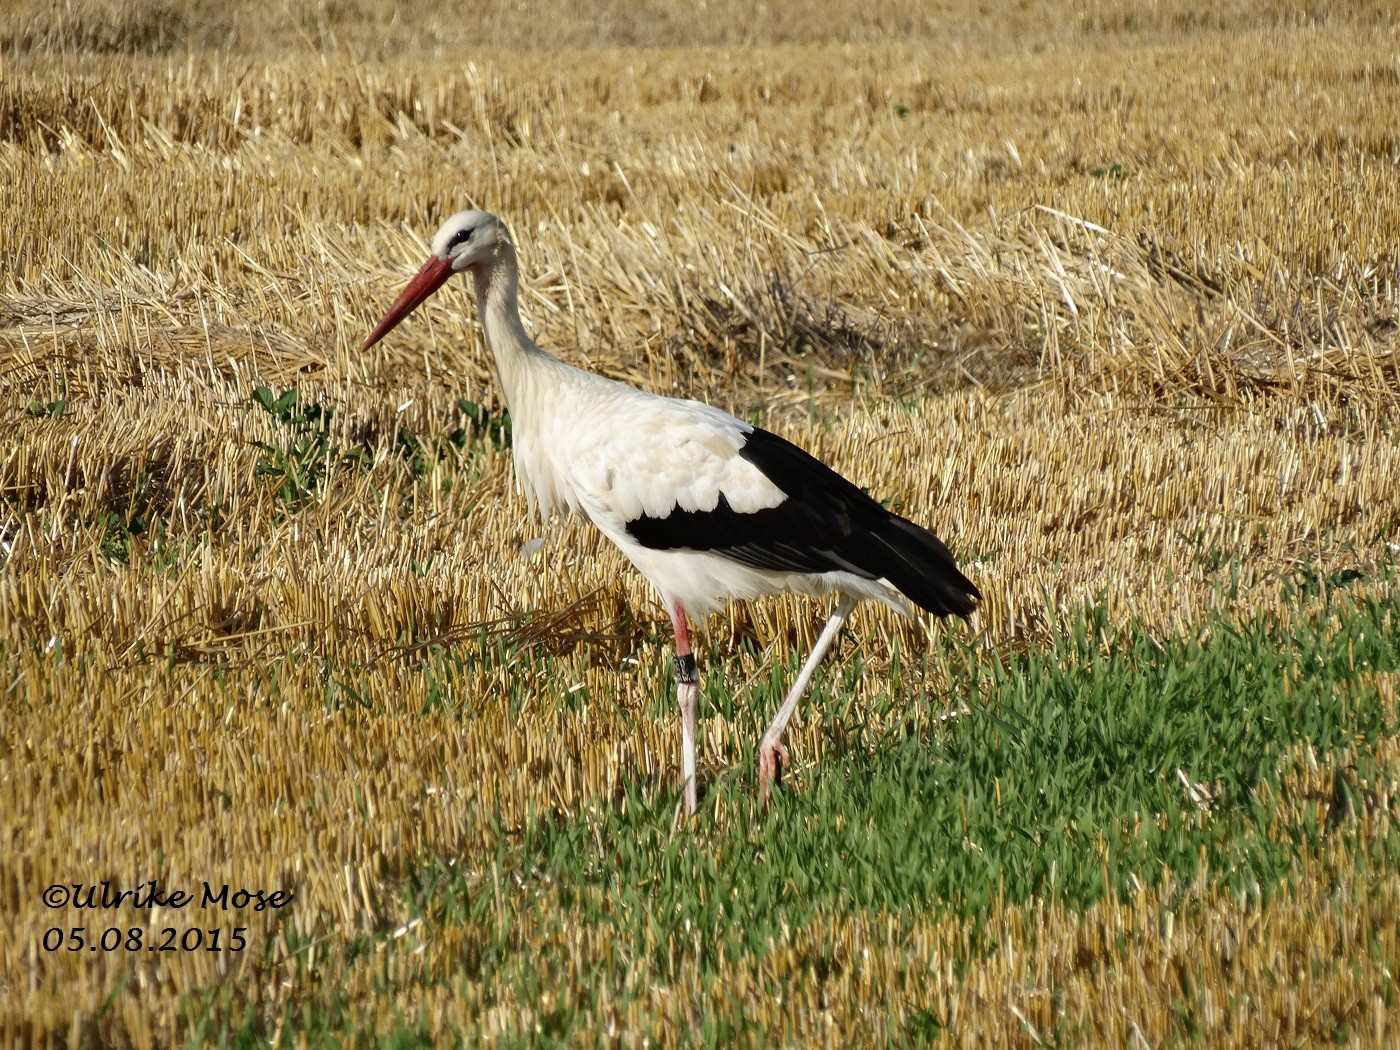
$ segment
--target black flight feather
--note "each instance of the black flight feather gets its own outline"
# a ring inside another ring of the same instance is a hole
[[[759,569],[808,573],[843,571],[868,579],[884,578],[920,607],[933,614],[969,616],[981,592],[958,570],[951,552],[933,533],[885,509],[869,495],[799,447],[767,431],[755,428],[739,452],[788,496],[776,507],[745,513],[734,510],[722,493],[713,511],[673,510],[665,517],[640,516],[625,525],[632,538],[649,549],[709,551]]]

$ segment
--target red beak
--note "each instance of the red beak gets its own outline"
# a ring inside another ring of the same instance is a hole
[[[432,254],[412,279],[365,341],[361,350],[366,350],[377,342],[434,293],[453,275],[452,261]]]

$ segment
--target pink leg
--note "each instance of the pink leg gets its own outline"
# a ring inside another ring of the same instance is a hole
[[[790,763],[790,751],[780,740],[761,745],[758,761],[758,766],[760,785],[760,800],[765,810],[768,804],[772,786],[780,780],[783,768]]]
[[[842,594],[836,608],[799,673],[783,704],[777,713],[760,743],[758,760],[761,802],[766,807],[773,783],[777,781],[783,766],[789,762],[789,751],[780,741],[786,726],[808,686],[816,668],[836,638],[841,628],[856,602],[855,598]]]
[[[696,661],[692,652],[684,608],[679,601],[667,603],[675,638],[675,667],[677,682],[677,696],[682,716],[682,767],[686,812],[693,813],[697,810],[695,748],[696,726],[696,703],[699,677]]]

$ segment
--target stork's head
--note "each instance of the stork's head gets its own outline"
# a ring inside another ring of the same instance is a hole
[[[466,210],[453,215],[439,228],[432,241],[433,258],[451,261],[453,272],[460,272],[479,264],[492,261],[500,254],[502,247],[510,244],[509,234],[504,223],[493,215],[477,210]]]
[[[504,223],[493,215],[477,210],[466,210],[451,216],[433,236],[431,254],[361,347],[367,349],[379,340],[433,294],[455,273],[491,265],[511,251],[509,233]]]

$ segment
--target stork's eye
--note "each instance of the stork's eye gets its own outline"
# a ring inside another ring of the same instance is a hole
[[[474,234],[474,228],[466,228],[456,232],[451,238],[447,247],[449,252],[460,245],[468,242]]]

